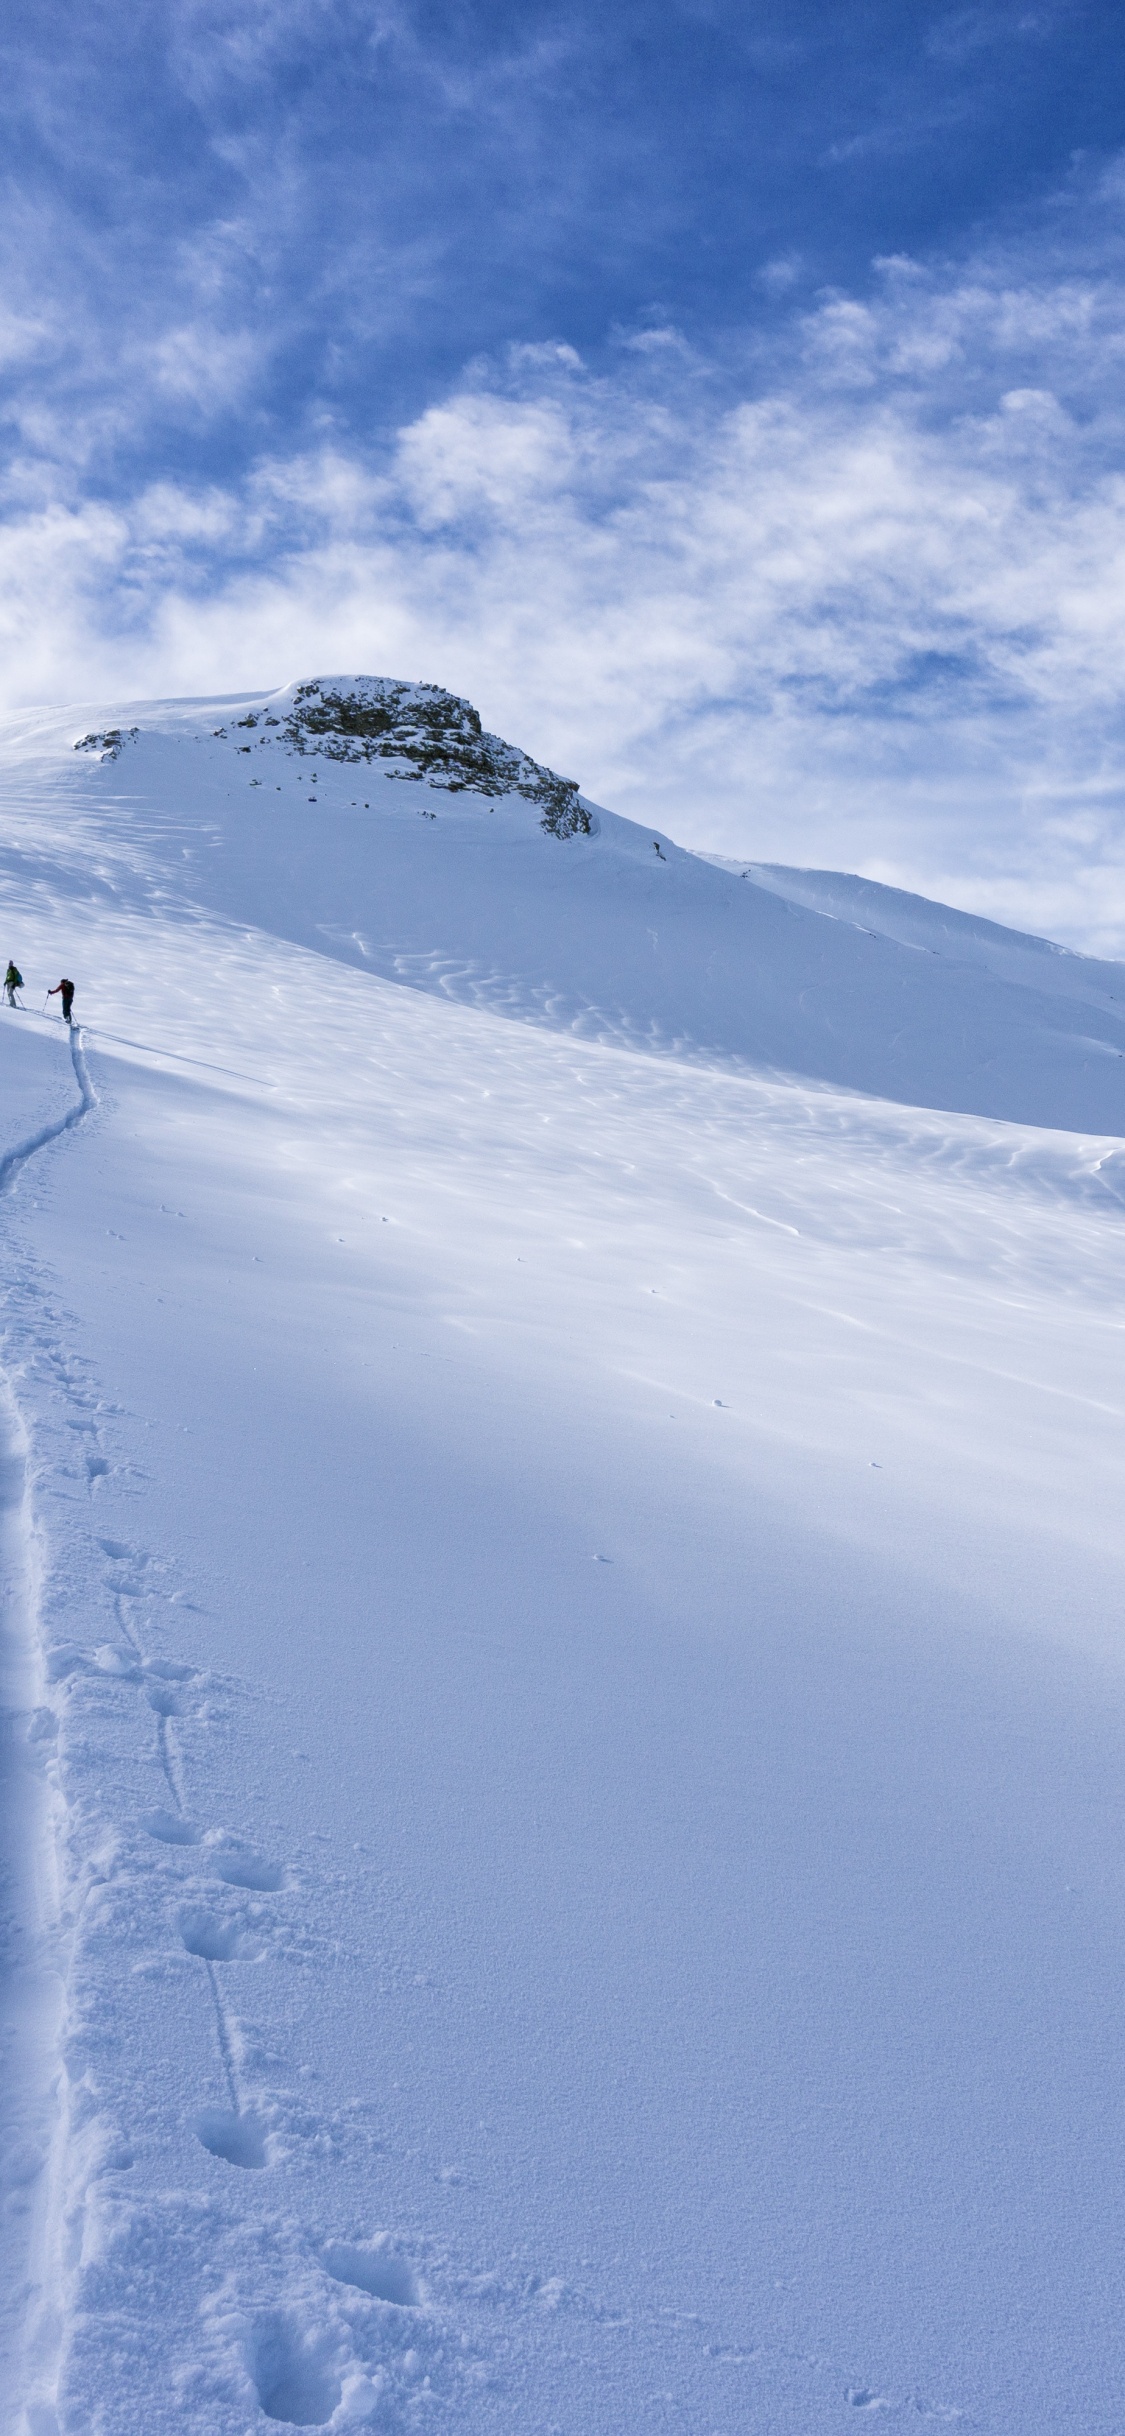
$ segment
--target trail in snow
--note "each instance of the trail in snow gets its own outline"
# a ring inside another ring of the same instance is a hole
[[[79,1094],[78,1101],[59,1118],[45,1124],[27,1138],[0,1156],[0,1194],[10,1191],[27,1163],[40,1151],[82,1122],[96,1104],[96,1098],[90,1081],[80,1027],[76,1024],[69,1027],[69,1051]]]
[[[40,1582],[26,1431],[9,1379],[0,1384],[0,1851],[3,1862],[0,2130],[0,2323],[1,2427],[57,2436],[56,2392],[66,2331],[66,2300],[83,2240],[85,2176],[74,2172],[73,2088],[59,2046],[67,1981],[67,1925],[60,1910],[57,1844],[64,1823],[43,1762],[58,1723],[49,1705],[39,1625]],[[156,1757],[172,1808],[147,1813],[144,1831],[169,1848],[201,1844],[205,1831],[188,1819],[175,1730],[180,1686],[197,1672],[147,1651],[132,1586],[121,1579],[120,1561],[127,1551],[106,1540],[112,1608],[118,1637],[76,1663],[137,1687],[153,1727]],[[242,2104],[235,2054],[237,2031],[215,1967],[239,1947],[213,1915],[197,1910],[181,1919],[183,1951],[200,1961],[213,2006],[216,2050],[230,2108],[203,2106],[195,2126],[202,2146],[232,2165],[262,2167],[267,2161],[263,2126]],[[68,1046],[79,1099],[0,1156],[0,1193],[10,1195],[36,1156],[81,1124],[97,1105],[80,1026],[70,1026]],[[281,1874],[237,1848],[224,1859],[226,1841],[221,1830],[206,1837],[221,1879],[244,1888],[275,1886]],[[281,2406],[302,2407],[301,2369],[283,2347],[266,2380]],[[87,1456],[87,1483],[94,1489],[109,1470],[103,1458]],[[62,1679],[73,1670],[77,1653],[64,1652]]]
[[[9,2414],[27,2385],[24,2349],[36,2284],[43,2281],[45,2167],[57,2119],[58,2036],[63,1984],[52,1802],[37,1725],[45,1718],[42,1659],[36,1632],[36,1564],[26,1465],[27,1449],[18,1411],[5,1385],[0,1410],[0,1813],[3,1890],[0,1991],[0,2360],[5,2370],[2,2426],[16,2426]]]
[[[214,2012],[216,2044],[230,2112],[212,2107],[202,2110],[196,2126],[201,2142],[211,2153],[241,2167],[265,2164],[263,2131],[252,2111],[243,2107],[235,2058],[236,2025],[220,1985],[215,1963],[229,1960],[246,1942],[225,1929],[221,1920],[203,1910],[180,1920],[184,1951],[202,1961]],[[174,1722],[178,1703],[174,1685],[190,1679],[192,1670],[180,1666],[154,1670],[128,1618],[123,1597],[117,1601],[123,1634],[141,1666],[149,1665],[148,1699],[156,1714],[156,1743],[160,1767],[172,1805],[171,1812],[150,1812],[145,1822],[147,1832],[158,1842],[180,1849],[202,1843],[205,1832],[188,1817]],[[272,1890],[280,1882],[282,1873],[250,1856],[229,1859],[220,1873],[227,1883]],[[154,1672],[163,1673],[163,1684],[153,1680]]]
[[[52,1738],[39,1628],[40,1563],[30,1485],[27,1436],[11,1378],[4,1378],[0,1394],[0,1844],[3,1862],[3,1967],[0,1984],[0,2356],[8,2368],[4,2425],[28,2387],[29,2353],[50,2355],[57,2342],[56,2263],[49,2258],[51,2198],[48,2158],[59,2140],[59,2048],[65,1971],[56,1843],[60,1825],[45,1763]],[[96,1104],[79,1031],[73,1027],[68,1042],[79,1099],[0,1156],[0,1194],[10,1195],[32,1159],[82,1122]]]

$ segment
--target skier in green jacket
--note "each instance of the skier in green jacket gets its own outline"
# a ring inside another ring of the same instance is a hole
[[[23,978],[13,960],[9,960],[6,973],[4,977],[4,988],[8,1005],[13,1008],[16,1003],[15,992],[23,986]]]

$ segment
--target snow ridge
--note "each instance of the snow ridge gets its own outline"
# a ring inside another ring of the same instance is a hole
[[[519,748],[486,731],[473,704],[442,687],[361,675],[312,679],[290,685],[234,721],[234,730],[252,734],[257,746],[281,743],[293,754],[341,764],[380,764],[381,775],[423,784],[451,794],[469,793],[498,801],[514,796],[540,806],[542,830],[559,839],[592,834],[594,823],[574,781],[566,779]],[[143,731],[136,725],[89,731],[75,740],[73,750],[97,754],[101,762],[115,762]],[[211,732],[217,740],[228,741],[224,725]],[[239,743],[237,749],[248,756],[252,745]]]

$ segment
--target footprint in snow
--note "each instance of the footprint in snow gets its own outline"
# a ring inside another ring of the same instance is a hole
[[[199,1907],[185,1907],[177,1917],[181,1938],[187,1953],[209,1962],[260,1961],[267,1951],[266,1942],[254,1924],[238,1917],[224,1917]]]
[[[103,1644],[94,1651],[92,1664],[99,1673],[125,1680],[139,1681],[140,1673],[135,1651],[127,1645],[117,1644]]]
[[[242,1851],[233,1849],[217,1855],[214,1865],[214,1874],[225,1883],[233,1887],[249,1891],[270,1893],[280,1891],[286,1883],[286,1874],[282,1866],[249,1849]]]
[[[141,1663],[141,1673],[144,1679],[146,1695],[149,1705],[158,1716],[176,1717],[184,1714],[184,1704],[179,1695],[180,1688],[198,1679],[198,1670],[190,1665],[168,1661],[145,1659]]]
[[[252,2337],[250,2367],[261,2410],[267,2418],[289,2425],[324,2426],[341,2403],[342,2381],[325,2356],[325,2337],[310,2337],[295,2318],[279,2312],[260,2321]]]
[[[150,1682],[146,1686],[146,1698],[151,1709],[160,1717],[173,1718],[182,1716],[184,1712],[184,1703],[177,1690],[166,1682]]]
[[[187,1846],[198,1844],[201,1840],[201,1831],[190,1822],[164,1809],[156,1809],[142,1815],[140,1823],[148,1835],[168,1845]]]
[[[327,2273],[334,2279],[385,2303],[402,2308],[416,2308],[422,2305],[423,2292],[410,2261],[393,2247],[387,2235],[377,2237],[369,2246],[336,2242],[328,2245],[323,2254],[323,2262]]]
[[[210,2154],[231,2165],[246,2169],[264,2169],[268,2163],[265,2127],[257,2116],[211,2107],[202,2111],[196,2118],[194,2127],[197,2137]]]

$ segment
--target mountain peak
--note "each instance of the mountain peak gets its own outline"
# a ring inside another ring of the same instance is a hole
[[[388,762],[387,775],[416,780],[453,792],[466,791],[497,798],[516,793],[541,807],[541,827],[559,838],[591,833],[591,818],[579,799],[578,782],[566,779],[501,738],[483,730],[479,714],[469,701],[438,685],[359,675],[322,677],[293,684],[274,697],[262,714],[251,713],[238,724],[249,728],[276,719],[286,743],[296,752],[344,762]]]

